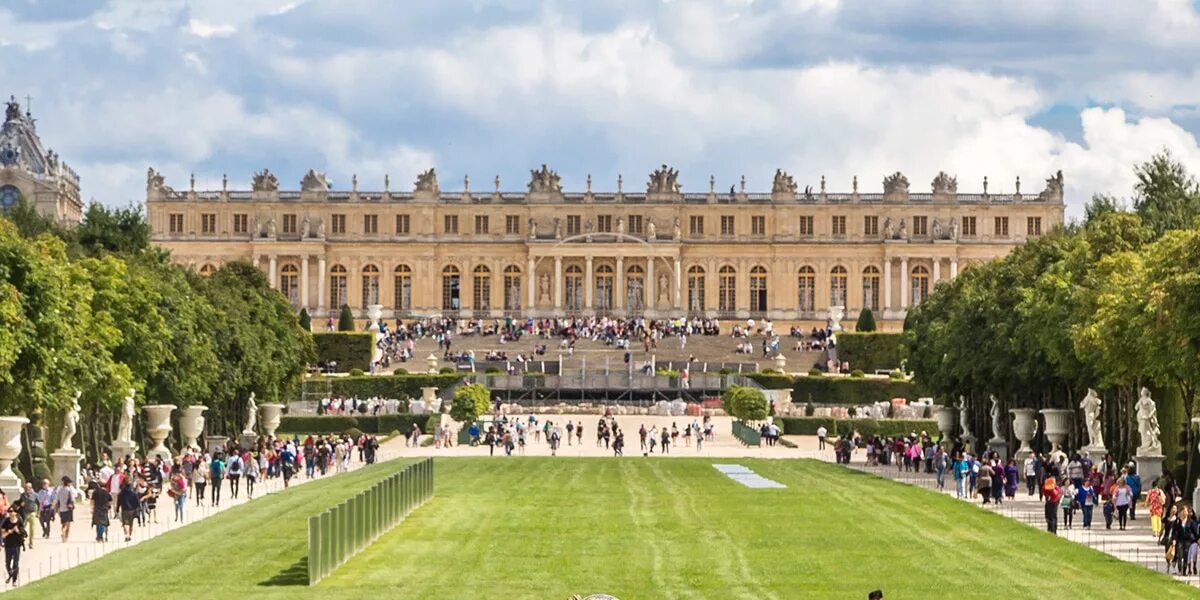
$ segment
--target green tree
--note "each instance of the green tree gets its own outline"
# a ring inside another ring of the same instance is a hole
[[[1084,222],[1089,223],[1103,215],[1114,213],[1123,212],[1124,210],[1120,200],[1113,196],[1108,194],[1094,194],[1091,199],[1085,207],[1085,215]]]
[[[729,414],[743,421],[757,421],[765,419],[768,415],[769,404],[761,390],[745,386],[730,385],[722,396],[722,404],[725,411]]]
[[[311,318],[308,313],[306,308],[301,308],[298,317],[300,326],[303,330],[307,331],[311,331]]]
[[[54,236],[64,240],[68,237],[65,230],[61,227],[51,218],[38,211],[36,206],[22,197],[16,204],[11,207],[5,216],[9,221],[15,225],[20,236],[30,240],[46,234]]]
[[[491,406],[491,399],[490,390],[482,384],[468,384],[456,388],[452,396],[450,411],[450,417],[461,423],[468,423],[476,420],[479,416],[488,412]]]
[[[858,332],[872,332],[876,331],[876,323],[872,311],[868,308],[864,307],[860,312],[856,323],[855,330]]]
[[[1189,227],[1200,212],[1200,187],[1183,164],[1173,158],[1170,152],[1165,151],[1155,155],[1148,161],[1134,168],[1137,182],[1134,187],[1133,207],[1135,211],[1157,236],[1167,231]]]
[[[83,253],[95,256],[102,253],[117,253],[132,255],[150,251],[150,228],[141,206],[133,205],[123,208],[108,208],[98,203],[93,202],[88,207],[74,234]],[[156,254],[162,251],[154,250]]]
[[[337,331],[348,332],[356,331],[356,328],[352,311],[347,305],[343,305],[340,312],[337,327]]]

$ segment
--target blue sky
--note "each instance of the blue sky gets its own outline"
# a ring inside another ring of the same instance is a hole
[[[165,172],[169,184],[182,189],[193,171],[200,187],[218,187],[225,172],[234,188],[248,188],[252,172],[268,167],[292,188],[309,167],[326,172],[340,189],[357,173],[361,189],[381,189],[387,172],[395,189],[409,189],[417,172],[435,165],[444,189],[458,189],[469,173],[472,189],[488,189],[497,174],[504,190],[524,190],[529,170],[545,162],[562,174],[565,188],[581,190],[589,173],[597,190],[615,190],[618,173],[633,190],[662,162],[679,169],[685,191],[706,191],[710,174],[724,190],[744,175],[751,190],[767,191],[776,167],[791,172],[803,188],[826,176],[831,190],[848,190],[855,175],[863,191],[880,191],[882,177],[899,169],[922,191],[940,169],[958,176],[961,191],[978,191],[987,175],[992,193],[1012,191],[1020,175],[1023,191],[1037,192],[1051,172],[1064,170],[1071,215],[1096,191],[1128,196],[1134,163],[1165,147],[1199,173],[1200,11],[1188,0],[1130,1],[1100,5],[1091,1],[932,2],[823,0],[389,2],[370,0],[90,0],[56,1],[6,0],[0,7],[0,93],[30,96],[43,140],[81,173],[85,196],[111,205],[142,201],[148,165]]]

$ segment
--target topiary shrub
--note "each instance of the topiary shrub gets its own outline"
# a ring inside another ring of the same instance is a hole
[[[337,326],[337,330],[341,332],[354,332],[356,329],[352,312],[348,305],[343,305],[340,312]]]
[[[889,374],[889,378],[892,380],[902,381],[906,379],[904,373],[898,369],[893,369]]]
[[[311,331],[311,318],[306,309],[307,308],[302,308],[299,313],[298,318],[300,327],[306,331]]]
[[[461,424],[476,420],[479,416],[488,412],[491,406],[490,390],[482,384],[469,384],[456,388],[451,399],[450,416]]]
[[[504,370],[500,368],[496,367],[490,367],[485,370],[485,374],[503,374]]]
[[[865,377],[865,373],[860,369],[855,369],[850,372],[850,377],[857,379]]]
[[[410,373],[406,370],[407,369],[402,368],[397,368],[393,370],[393,374],[396,375],[405,375]]]
[[[872,332],[876,331],[876,323],[872,311],[868,308],[863,308],[860,312],[856,323],[855,330],[858,332]]]
[[[354,368],[349,371],[349,375],[353,377],[358,377],[364,375],[364,371],[358,368]]]
[[[352,438],[356,439],[362,436],[364,434],[360,429],[353,427],[345,429],[342,433],[351,437]]]
[[[722,396],[722,406],[726,413],[744,421],[758,421],[767,418],[770,406],[763,392],[754,388],[742,386],[730,386]]]
[[[733,369],[728,367],[724,367],[720,369],[719,368],[718,373],[720,375],[728,375],[734,373]]]
[[[439,373],[442,374],[455,374],[456,372],[455,368],[449,367],[443,367],[439,369]]]
[[[809,369],[808,375],[811,377],[820,377],[824,375],[824,372],[817,368]]]

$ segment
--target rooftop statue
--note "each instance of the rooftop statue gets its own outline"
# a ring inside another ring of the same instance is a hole
[[[301,191],[329,191],[330,185],[324,173],[310,169],[305,175],[301,182]]]
[[[663,164],[660,168],[651,173],[647,187],[647,193],[681,193],[681,187],[678,181],[678,171]]]
[[[883,181],[884,194],[903,193],[908,193],[909,189],[909,180],[900,172],[898,171],[893,174],[886,177]]]
[[[147,192],[158,191],[169,193],[167,194],[174,192],[169,186],[165,185],[165,180],[163,175],[151,167],[147,172]]]
[[[1064,183],[1062,171],[1058,170],[1054,176],[1046,179],[1046,187],[1039,195],[1039,200],[1061,200],[1063,197],[1063,189]]]
[[[934,194],[943,193],[948,193],[952,194],[957,193],[957,178],[950,176],[941,170],[932,182],[932,190]]]
[[[793,177],[781,169],[777,169],[773,180],[772,193],[790,193],[794,194],[798,189]]]
[[[266,191],[268,192],[279,190],[279,181],[275,174],[271,173],[267,168],[262,171],[255,173],[252,182],[252,191]]]
[[[562,192],[561,177],[554,171],[549,169],[546,164],[542,164],[540,169],[530,171],[531,177],[528,187],[529,192]]]
[[[440,193],[440,190],[436,172],[434,168],[431,168],[426,171],[418,175],[415,184],[415,191],[422,192],[427,192]]]
[[[10,96],[10,100],[6,104],[6,122],[9,121],[18,120],[21,116],[20,104],[16,101],[15,97]]]

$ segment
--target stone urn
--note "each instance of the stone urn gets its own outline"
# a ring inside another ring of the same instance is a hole
[[[431,374],[438,374],[438,369],[439,359],[434,353],[430,353],[425,360],[426,360],[428,368],[428,372]]]
[[[376,304],[367,306],[368,327],[368,331],[374,332],[378,332],[381,326],[382,310],[383,309],[382,305]]]
[[[203,405],[194,405],[183,408],[179,424],[180,432],[183,437],[183,447],[197,450],[201,449],[198,443],[198,439],[204,432],[205,421],[204,412],[209,408]]]
[[[268,403],[260,405],[262,416],[262,427],[267,437],[274,438],[275,432],[280,424],[284,405],[276,403]]]
[[[421,401],[424,402],[425,406],[430,413],[436,413],[440,412],[442,401],[436,394],[438,389],[437,387],[421,387],[422,392]]]
[[[147,457],[156,456],[165,461],[169,461],[171,457],[170,451],[165,445],[165,441],[172,430],[170,419],[171,414],[177,407],[171,404],[163,404],[161,405],[147,405],[143,407],[147,415],[147,427],[146,431],[153,444],[147,453]]]
[[[0,420],[0,489],[4,490],[10,499],[15,499],[22,493],[22,482],[13,470],[12,465],[21,452],[21,432],[23,427],[30,422],[28,418],[16,416],[2,416]]]
[[[935,414],[937,425],[943,440],[953,440],[956,425],[958,421],[957,410],[950,406],[937,406]]]
[[[1034,452],[1030,444],[1035,435],[1037,427],[1036,410],[1031,408],[1015,408],[1009,410],[1013,417],[1012,431],[1020,444],[1014,455],[1015,459],[1022,460]]]
[[[1041,412],[1045,421],[1044,433],[1052,445],[1052,450],[1057,451],[1061,451],[1065,445],[1069,431],[1073,414],[1072,410],[1066,409],[1042,409]]]
[[[775,368],[781,372],[786,373],[786,369],[787,359],[781,352],[775,356],[773,360],[775,365]]]

